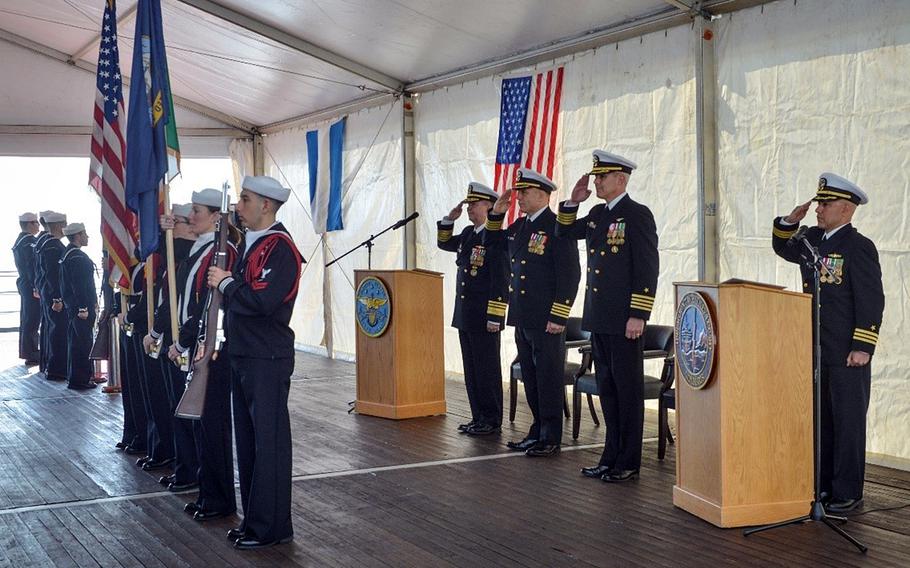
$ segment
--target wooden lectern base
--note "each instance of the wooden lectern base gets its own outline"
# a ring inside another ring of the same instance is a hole
[[[754,526],[774,523],[796,518],[807,514],[810,510],[811,500],[799,500],[795,501],[763,503],[748,505],[721,506],[675,485],[673,489],[673,504],[721,528]]]
[[[404,419],[437,415],[442,415],[446,413],[446,400],[416,404],[398,405],[384,404],[372,402],[361,401],[357,400],[355,407],[357,413],[391,419]]]

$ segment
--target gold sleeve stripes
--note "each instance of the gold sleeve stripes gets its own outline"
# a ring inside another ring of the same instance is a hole
[[[453,229],[449,228],[450,229],[438,229],[437,234],[437,238],[438,242],[446,242],[452,238],[453,233]]]
[[[503,317],[505,316],[507,304],[503,302],[492,300],[488,300],[487,314],[489,315]]]
[[[493,220],[488,218],[485,224],[486,230],[491,231],[498,231],[502,229],[503,221],[502,219],[497,220]]]
[[[561,209],[557,215],[557,220],[559,224],[569,226],[573,224],[576,220],[577,214],[577,208],[570,211]]]
[[[853,334],[853,339],[859,341],[865,342],[870,344],[874,346],[877,345],[878,333],[867,329],[855,328]]]
[[[633,294],[631,296],[631,300],[630,304],[631,308],[648,312],[652,311],[654,303],[654,297],[640,294]]]
[[[550,313],[555,316],[566,319],[570,318],[571,308],[571,304],[561,304],[555,301],[552,305]]]
[[[798,231],[798,226],[794,225],[794,229],[790,230],[786,230],[775,227],[773,229],[773,236],[784,239],[788,239],[794,235]]]

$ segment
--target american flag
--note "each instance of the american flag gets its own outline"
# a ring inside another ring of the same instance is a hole
[[[136,222],[135,214],[126,207],[124,190],[125,168],[125,143],[119,121],[124,118],[122,84],[117,43],[116,0],[106,0],[103,17],[97,71],[89,182],[101,198],[101,230],[104,247],[108,254],[110,281],[124,289],[129,289],[129,269],[134,261]]]
[[[557,150],[560,102],[564,68],[558,67],[535,75],[507,78],[502,81],[500,124],[495,170],[494,188],[499,194],[513,185],[517,169],[521,167],[533,169],[552,179]],[[506,220],[511,223],[518,213],[514,197]]]

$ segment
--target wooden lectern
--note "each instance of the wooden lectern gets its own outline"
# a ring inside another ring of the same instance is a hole
[[[749,526],[784,521],[807,514],[813,497],[813,413],[811,296],[753,283],[712,284],[696,283],[675,283],[677,307],[688,292],[700,292],[713,314],[716,342],[714,376],[698,391],[682,378],[678,360],[676,389],[677,449],[677,481],[673,491],[673,504],[719,527]]]
[[[355,270],[355,289],[359,289],[362,281],[370,276],[378,279],[387,287],[391,309],[388,326],[379,337],[369,337],[357,323],[356,348],[357,390],[356,411],[360,414],[399,419],[445,414],[446,410],[444,370],[442,274],[418,270]]]

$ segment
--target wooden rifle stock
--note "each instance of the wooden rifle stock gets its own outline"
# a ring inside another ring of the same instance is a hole
[[[206,316],[204,322],[200,321],[200,333],[204,333],[204,356],[195,362],[195,347],[189,350],[190,369],[187,375],[185,391],[175,410],[175,415],[180,418],[193,419],[201,419],[204,410],[211,363],[214,359],[218,325],[218,315],[222,302],[222,292],[216,288],[209,288]],[[211,265],[222,269],[226,268],[229,214],[227,206],[228,188],[226,183],[216,246]]]

